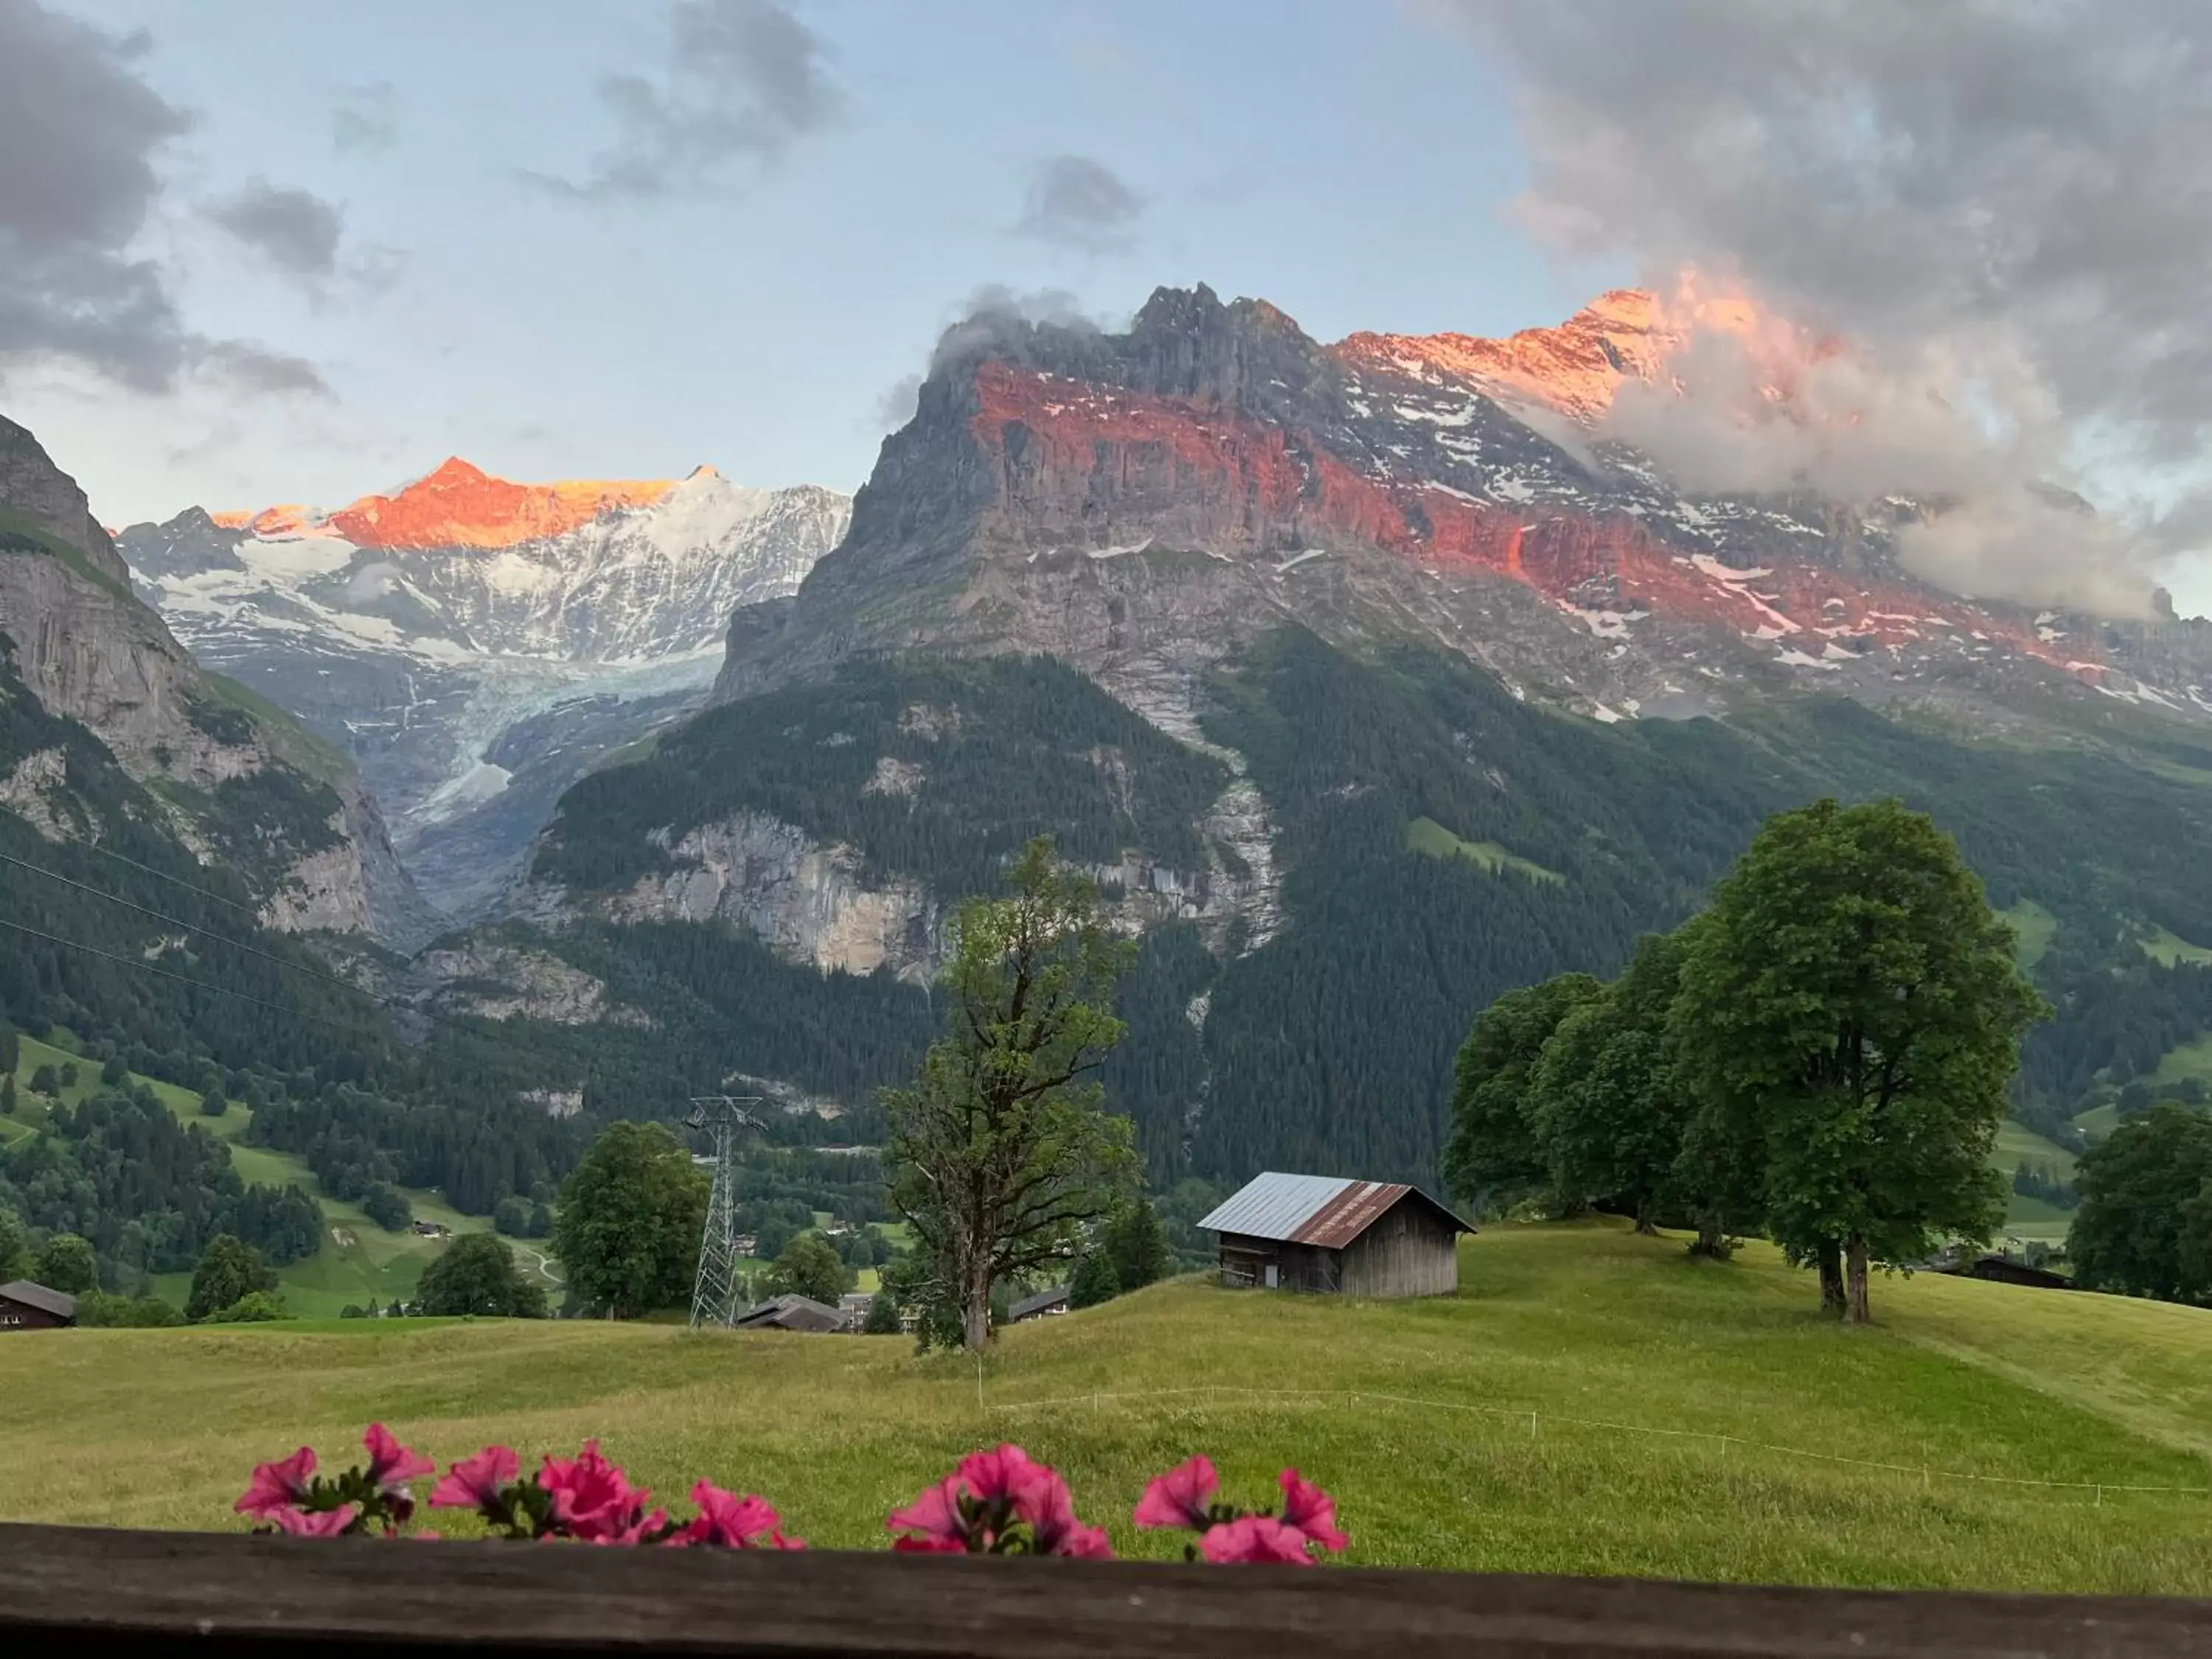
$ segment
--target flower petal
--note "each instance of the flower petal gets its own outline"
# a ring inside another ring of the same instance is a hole
[[[1147,1486],[1133,1515],[1134,1524],[1140,1528],[1186,1528],[1203,1531],[1209,1525],[1211,1502],[1219,1483],[1217,1473],[1209,1458],[1200,1455],[1152,1480]]]

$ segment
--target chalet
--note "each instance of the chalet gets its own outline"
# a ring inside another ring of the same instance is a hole
[[[26,1279],[0,1284],[0,1332],[69,1327],[76,1322],[76,1297]]]
[[[1256,1177],[1197,1223],[1218,1235],[1220,1270],[1224,1284],[1382,1297],[1450,1294],[1458,1288],[1456,1238],[1477,1231],[1440,1202],[1415,1187],[1346,1178],[1269,1172]]]
[[[1946,1274],[2029,1287],[2066,1290],[2074,1288],[2073,1281],[2068,1276],[1998,1254],[1982,1254],[1960,1259],[1936,1268]]]
[[[844,1316],[839,1309],[796,1293],[779,1296],[763,1302],[738,1315],[732,1322],[733,1328],[752,1330],[777,1329],[815,1333],[836,1331],[845,1327]]]
[[[1009,1323],[1017,1323],[1040,1317],[1060,1315],[1067,1312],[1070,1307],[1070,1286],[1064,1285],[1046,1289],[1013,1301],[1009,1306],[1007,1318]]]

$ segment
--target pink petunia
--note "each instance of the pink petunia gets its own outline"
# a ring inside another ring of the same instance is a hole
[[[1033,1464],[1031,1475],[1014,1495],[1014,1514],[1030,1526],[1034,1553],[1106,1559],[1113,1553],[1104,1529],[1083,1525],[1073,1512],[1071,1495],[1064,1480],[1054,1470]]]
[[[962,1478],[957,1474],[924,1490],[906,1509],[892,1510],[886,1522],[886,1529],[897,1534],[893,1548],[908,1553],[967,1553],[971,1540],[968,1522],[962,1513],[959,1502],[963,1488]]]
[[[474,1456],[454,1463],[433,1489],[429,1500],[431,1506],[475,1510],[493,1519],[504,1513],[500,1492],[516,1480],[520,1467],[516,1452],[504,1446],[489,1446]]]
[[[1273,1563],[1310,1566],[1316,1565],[1307,1551],[1307,1534],[1269,1516],[1250,1516],[1215,1526],[1205,1533],[1199,1547],[1206,1561],[1218,1564]]]
[[[1313,1483],[1304,1480],[1295,1468],[1289,1468],[1281,1471],[1278,1482],[1284,1494],[1281,1518],[1283,1524],[1304,1534],[1311,1541],[1330,1551],[1342,1551],[1350,1540],[1335,1525],[1333,1499]]]
[[[1050,1471],[1034,1462],[1019,1447],[1004,1443],[994,1450],[974,1453],[962,1460],[957,1472],[957,1478],[965,1482],[971,1497],[987,1504],[1012,1498],[1040,1472],[1049,1474]]]
[[[275,1519],[277,1511],[294,1507],[305,1498],[317,1464],[313,1450],[302,1446],[289,1458],[259,1464],[254,1470],[246,1490],[234,1503],[234,1511],[261,1519]]]
[[[1211,1525],[1210,1507],[1219,1480],[1211,1459],[1200,1455],[1154,1479],[1147,1486],[1133,1517],[1139,1528],[1186,1528],[1203,1532]]]
[[[631,1486],[623,1471],[604,1458],[595,1440],[586,1441],[575,1459],[560,1460],[546,1455],[538,1484],[551,1495],[552,1515],[569,1534],[587,1541],[634,1541],[641,1527],[641,1514],[651,1497],[648,1490]]]
[[[280,1532],[296,1536],[328,1538],[343,1534],[356,1516],[358,1505],[349,1504],[328,1511],[307,1511],[288,1505],[272,1509],[263,1517],[274,1522]]]
[[[780,1516],[771,1505],[757,1495],[738,1496],[702,1480],[695,1485],[690,1495],[699,1511],[695,1519],[668,1540],[672,1545],[704,1545],[738,1548],[804,1548],[803,1540],[784,1539],[780,1531]]]
[[[370,1459],[367,1474],[371,1484],[389,1492],[404,1489],[410,1481],[434,1472],[434,1461],[400,1444],[382,1423],[372,1423],[364,1434],[363,1442]]]

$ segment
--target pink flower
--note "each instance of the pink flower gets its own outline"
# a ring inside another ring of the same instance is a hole
[[[276,1520],[279,1510],[291,1508],[307,1497],[308,1485],[317,1465],[313,1450],[302,1447],[289,1458],[260,1464],[254,1470],[246,1490],[234,1504],[235,1511],[261,1519]]]
[[[328,1538],[342,1534],[353,1522],[359,1506],[349,1503],[332,1510],[312,1512],[288,1505],[270,1509],[263,1517],[274,1522],[279,1531],[296,1536]]]
[[[1348,1546],[1349,1538],[1335,1527],[1333,1499],[1316,1485],[1303,1480],[1295,1468],[1282,1469],[1278,1480],[1284,1495],[1281,1523],[1301,1533],[1314,1543],[1331,1551],[1341,1551]]]
[[[924,1490],[908,1508],[893,1510],[886,1521],[886,1529],[898,1534],[893,1546],[896,1550],[912,1553],[967,1553],[971,1534],[960,1508],[963,1479],[957,1474]]]
[[[622,1470],[604,1458],[595,1440],[586,1441],[576,1459],[562,1461],[545,1456],[538,1484],[550,1494],[553,1517],[571,1536],[593,1542],[634,1542],[649,1521],[640,1517],[651,1492],[631,1486]],[[652,1524],[665,1517],[656,1511]]]
[[[1268,1516],[1249,1516],[1212,1527],[1203,1535],[1199,1547],[1206,1560],[1216,1564],[1275,1563],[1310,1566],[1316,1564],[1307,1552],[1307,1534]]]
[[[994,1450],[974,1453],[963,1459],[957,1470],[957,1478],[966,1483],[969,1495],[986,1504],[1012,1498],[1038,1474],[1050,1474],[1050,1471],[1030,1459],[1021,1448],[1004,1443]]]
[[[1210,1508],[1218,1481],[1217,1472],[1208,1458],[1201,1454],[1149,1482],[1133,1517],[1139,1528],[1187,1528],[1203,1532],[1211,1525]]]
[[[738,1548],[804,1549],[803,1540],[785,1538],[780,1532],[780,1516],[763,1498],[750,1494],[739,1497],[702,1480],[695,1486],[690,1495],[699,1511],[695,1519],[667,1541],[673,1546],[705,1545]]]
[[[1057,1473],[1043,1466],[1031,1465],[1032,1475],[1014,1496],[1014,1513],[1030,1526],[1033,1553],[1039,1554],[1106,1559],[1112,1553],[1104,1529],[1083,1525],[1075,1516],[1066,1483]]]
[[[505,1446],[490,1446],[472,1457],[455,1463],[433,1489],[428,1503],[434,1507],[473,1509],[495,1520],[504,1513],[501,1490],[515,1480],[520,1465],[516,1453]]]
[[[434,1472],[434,1462],[400,1444],[382,1423],[373,1423],[364,1433],[364,1446],[371,1456],[367,1476],[371,1484],[392,1493],[404,1490],[410,1481]]]

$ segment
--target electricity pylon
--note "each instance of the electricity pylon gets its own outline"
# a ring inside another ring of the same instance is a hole
[[[714,1169],[698,1261],[690,1326],[730,1327],[736,1315],[738,1251],[734,1221],[735,1147],[738,1129],[763,1130],[763,1121],[744,1108],[761,1103],[761,1097],[725,1096],[693,1097],[687,1127],[712,1131]]]

